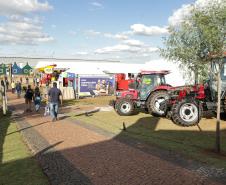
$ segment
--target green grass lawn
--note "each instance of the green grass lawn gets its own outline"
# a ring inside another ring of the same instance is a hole
[[[152,115],[141,113],[136,115],[130,116],[119,116],[113,111],[109,112],[101,112],[95,113],[90,116],[83,115],[74,117],[75,119],[94,125],[110,132],[114,133],[116,138],[122,136],[127,136],[132,137],[140,141],[150,145],[155,146],[168,150],[177,152],[188,158],[190,158],[218,167],[222,167],[226,168],[226,155],[218,155],[212,152],[215,142],[215,119],[202,120],[200,124],[200,129],[196,126],[187,128],[178,126],[172,123],[171,120],[155,117],[150,116]],[[222,122],[222,133],[221,137],[222,149],[222,153],[226,154],[226,122]],[[126,124],[127,130],[126,132],[122,132],[122,125],[123,121]]]
[[[110,101],[114,100],[116,98],[113,96],[101,96],[97,97],[93,97],[95,98],[90,97],[84,98],[77,100],[65,100],[64,103],[65,106],[72,105],[80,105],[80,106],[84,105],[88,105],[103,106],[109,105]]]
[[[30,152],[24,142],[23,142],[21,134],[17,131],[16,124],[11,122],[10,117],[4,117],[0,114],[0,185],[26,185],[30,184],[39,185],[47,185],[49,184],[46,176],[42,173],[41,169],[38,165],[37,161],[33,158]]]

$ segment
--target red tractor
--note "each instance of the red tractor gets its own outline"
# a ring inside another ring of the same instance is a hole
[[[167,112],[167,106],[166,101],[168,98],[168,92],[167,92],[171,87],[170,85],[166,84],[165,77],[165,75],[169,74],[169,71],[141,71],[137,76],[133,83],[129,83],[129,89],[127,90],[117,90],[116,94],[115,109],[118,114],[127,116],[133,114],[136,108],[142,108],[148,111],[150,114],[160,116],[165,116]]]
[[[192,126],[198,124],[203,115],[203,111],[207,111],[216,112],[217,108],[217,82],[215,76],[212,74],[216,74],[218,68],[218,64],[215,60],[211,64],[211,70],[209,78],[204,85],[200,85],[188,86],[172,88],[168,91],[169,93],[168,106],[168,111],[167,116],[171,118],[174,123],[183,126]],[[221,73],[221,90],[222,88],[221,97],[221,112],[226,114],[226,57],[224,58],[223,67]]]

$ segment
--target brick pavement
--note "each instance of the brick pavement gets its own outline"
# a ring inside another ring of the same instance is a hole
[[[117,140],[112,137],[108,137],[106,134],[102,134],[86,127],[83,127],[82,124],[75,124],[71,119],[65,119],[52,123],[49,117],[44,117],[43,114],[22,114],[23,104],[22,99],[11,98],[10,104],[14,107],[14,112],[18,113],[15,118],[28,144],[36,155],[40,163],[50,180],[51,184],[85,184],[108,185],[126,185],[157,184],[170,185],[183,184],[187,185],[200,184],[220,184],[220,182],[215,182],[177,164],[162,158],[149,152],[145,152]]]

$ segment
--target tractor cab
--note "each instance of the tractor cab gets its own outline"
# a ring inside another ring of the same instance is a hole
[[[219,63],[216,61],[212,61],[210,67],[210,71],[211,71],[208,82],[207,81],[206,88],[207,86],[206,94],[208,99],[214,101],[216,101],[217,97],[217,73],[219,69]],[[221,63],[222,66],[220,76],[221,74],[221,85],[222,95],[224,96],[226,93],[225,94],[226,88],[226,56],[223,60],[223,63]]]
[[[165,75],[169,73],[163,72],[157,72],[151,71],[149,72],[145,71],[147,72],[142,72],[140,73],[141,79],[139,80],[138,87],[139,92],[140,100],[146,100],[151,91],[153,91],[155,88],[166,84]]]

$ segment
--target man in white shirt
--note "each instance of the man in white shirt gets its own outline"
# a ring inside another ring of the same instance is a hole
[[[36,85],[39,86],[40,79],[38,77],[36,80]]]

